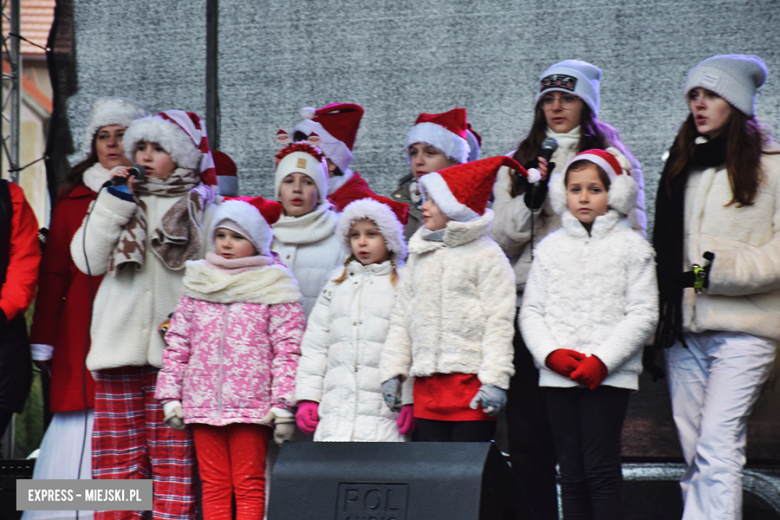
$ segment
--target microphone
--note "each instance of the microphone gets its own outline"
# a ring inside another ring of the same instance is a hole
[[[552,156],[559,146],[557,140],[551,137],[546,137],[543,141],[541,145],[541,151],[540,156],[544,158],[549,163]],[[552,174],[552,169],[548,169],[548,179]]]
[[[134,165],[128,168],[128,177],[113,177],[110,182],[112,186],[126,185],[127,181],[130,176],[135,176],[136,180],[143,180],[147,177],[147,173],[145,168],[137,164],[132,164]]]

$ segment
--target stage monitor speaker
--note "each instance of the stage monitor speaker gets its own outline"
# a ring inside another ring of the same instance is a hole
[[[533,516],[509,466],[493,443],[361,443],[319,442],[315,443],[285,443],[278,456],[271,479],[268,515],[269,520],[526,520]]]

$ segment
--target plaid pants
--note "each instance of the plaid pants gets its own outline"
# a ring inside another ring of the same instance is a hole
[[[101,370],[96,375],[95,417],[92,441],[92,466],[94,479],[153,479],[154,492],[153,503],[153,519],[190,520],[195,518],[195,496],[194,483],[195,459],[190,431],[177,431],[165,424],[162,406],[154,397],[158,369],[147,365]],[[131,520],[145,518],[144,511],[95,511],[95,520]]]

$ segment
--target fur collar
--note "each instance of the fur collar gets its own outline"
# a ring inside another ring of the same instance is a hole
[[[409,252],[418,254],[444,247],[455,247],[472,242],[486,235],[491,225],[494,215],[492,209],[486,209],[483,215],[473,220],[466,222],[460,222],[452,220],[447,223],[443,239],[440,243],[423,239],[422,234],[424,226],[417,230],[410,240],[409,245]]]
[[[597,239],[602,238],[610,234],[615,228],[624,227],[630,228],[630,223],[626,217],[614,209],[609,209],[605,215],[596,217],[591,228],[590,236],[580,221],[569,212],[564,213],[561,217],[563,228],[568,235],[578,238],[586,239],[591,238]]]
[[[353,176],[354,172],[348,168],[341,174],[343,175],[330,177],[328,180],[328,196],[333,194],[350,180]]]
[[[111,172],[105,168],[98,162],[96,163],[83,172],[83,183],[92,191],[97,192],[101,189],[102,185],[111,178]]]
[[[317,242],[330,236],[335,232],[338,221],[338,215],[329,202],[324,202],[311,212],[300,217],[292,217],[284,215],[272,226],[275,237],[283,243],[294,244],[305,244]]]
[[[212,266],[205,260],[187,262],[183,283],[185,295],[195,299],[224,304],[236,303],[277,304],[300,302],[302,297],[298,283],[289,269],[281,264],[275,264],[265,267],[234,273],[227,272]]]

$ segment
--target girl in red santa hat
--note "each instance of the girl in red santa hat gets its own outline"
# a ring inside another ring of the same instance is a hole
[[[263,519],[265,506],[265,470],[268,445],[271,434],[279,445],[292,438],[295,376],[305,324],[299,287],[292,274],[270,250],[272,235],[270,225],[282,214],[279,203],[256,198],[223,202],[215,213],[209,234],[214,250],[203,260],[187,262],[183,283],[184,293],[174,314],[165,338],[168,345],[163,355],[163,367],[157,380],[156,397],[163,402],[172,427],[183,430],[187,424],[192,431],[203,488],[203,517],[211,520],[232,519],[232,499],[235,494],[236,520]]]
[[[421,113],[407,134],[405,141],[405,153],[412,172],[400,179],[398,189],[391,194],[393,200],[409,205],[409,220],[405,225],[405,237],[408,241],[422,224],[422,200],[418,184],[419,179],[424,175],[452,166],[479,159],[481,138],[471,130],[471,126],[467,121],[466,109],[456,108],[444,113],[436,114]]]
[[[153,514],[188,520],[195,516],[193,479],[194,459],[190,434],[165,426],[163,408],[154,397],[155,386],[165,344],[157,328],[175,308],[181,296],[185,262],[205,256],[208,243],[205,236],[214,208],[216,177],[203,121],[195,114],[176,110],[169,110],[153,116],[135,120],[125,132],[123,143],[126,157],[146,169],[145,179],[137,179],[124,167],[113,172],[113,179],[125,179],[127,183],[110,187],[99,194],[90,212],[71,242],[71,254],[78,269],[88,275],[108,275],[102,282],[95,299],[91,330],[92,344],[86,363],[96,379],[95,414],[92,448],[94,478],[111,479],[153,478],[154,482]],[[95,513],[96,518],[125,518],[128,513],[104,511]]]
[[[621,432],[630,393],[638,389],[638,377],[642,370],[642,348],[653,332],[659,316],[654,256],[651,245],[632,229],[627,215],[635,205],[637,184],[611,152],[597,149],[582,152],[573,158],[562,174],[555,174],[550,181],[550,196],[553,209],[561,215],[563,227],[545,238],[537,247],[526,285],[520,315],[523,338],[540,372],[539,381],[547,407],[559,468],[564,518],[623,519],[622,508],[620,449]]]
[[[402,383],[413,376],[414,415],[418,420],[418,430],[421,441],[490,441],[494,436],[496,415],[504,405],[513,367],[514,275],[507,259],[497,244],[486,236],[493,217],[492,211],[486,208],[498,168],[505,164],[524,172],[522,167],[508,157],[495,157],[449,168],[423,176],[419,181],[424,224],[409,241],[409,256],[380,363],[380,375],[384,397],[388,405],[394,409],[400,400]]]
[[[290,269],[300,284],[303,297],[304,312],[309,315],[320,292],[327,282],[331,272],[344,261],[346,256],[340,246],[336,231],[338,214],[332,204],[327,200],[328,186],[327,163],[323,154],[318,148],[305,141],[288,144],[276,154],[277,166],[274,179],[274,192],[283,208],[283,214],[273,226],[274,238],[271,248]]]
[[[337,233],[344,251],[350,255],[344,266],[337,269],[321,293],[308,321],[296,383],[296,396],[299,408],[296,417],[300,429],[306,433],[314,433],[314,441],[346,441],[391,442],[405,440],[404,435],[412,431],[415,423],[411,407],[411,379],[407,383],[403,401],[391,411],[383,404],[379,366],[380,355],[387,335],[390,317],[396,300],[398,273],[406,253],[403,229],[397,215],[406,209],[405,205],[377,196],[377,200],[363,199],[350,203],[341,215]]]

